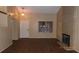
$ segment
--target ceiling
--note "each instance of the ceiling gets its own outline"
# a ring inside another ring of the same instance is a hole
[[[47,13],[52,14],[50,13],[55,14],[56,14],[60,8],[60,6],[20,6],[17,8],[21,11],[24,10],[28,12],[37,13]],[[23,8],[23,9],[22,10],[22,8]]]

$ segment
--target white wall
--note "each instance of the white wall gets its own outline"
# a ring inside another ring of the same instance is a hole
[[[63,9],[61,7],[57,14],[57,36],[58,40],[62,42],[62,25],[63,13]]]
[[[1,52],[7,48],[12,44],[12,40],[18,40],[19,38],[19,22],[18,18],[20,18],[16,16],[16,17],[5,15],[1,13],[0,14],[0,52]],[[9,13],[11,11],[15,11],[15,8],[13,7],[1,7],[0,5],[0,11],[2,11],[7,13],[8,12]],[[2,10],[2,8],[3,8],[3,9]]]
[[[74,20],[74,7],[72,6],[67,6],[63,7],[63,29],[62,27],[63,33],[70,35],[70,45],[72,48],[73,42],[73,32]]]
[[[12,40],[11,40],[9,35],[10,34],[10,31],[9,31],[10,30],[8,26],[8,18],[7,15],[2,15],[2,13],[0,13],[0,15],[1,17],[0,17],[0,20],[5,20],[1,22],[0,23],[2,26],[0,26],[0,52],[7,48],[12,44]],[[7,9],[5,7],[1,7],[1,9],[0,10],[3,11],[4,9]],[[3,8],[3,9],[2,8]],[[5,19],[6,18],[6,19]],[[7,26],[6,26],[7,25]]]
[[[9,35],[9,31],[8,27],[5,27],[1,28],[0,26],[0,52],[7,48],[12,44],[12,40],[11,40]]]
[[[9,22],[8,20],[9,24],[9,26],[11,33],[11,39],[14,40],[18,40],[19,38],[19,33],[20,29],[19,31],[20,26],[19,21],[20,21],[18,13],[18,9],[17,11],[16,7],[7,6],[9,7],[7,7],[8,9],[8,13],[13,13],[14,15],[8,17]],[[17,14],[16,15],[16,13],[17,13]]]
[[[30,18],[30,38],[56,38],[57,36],[56,37],[57,34],[56,29],[57,31],[57,26],[56,28],[57,24],[57,16],[54,14],[55,15],[51,14],[36,14],[38,15],[33,15],[31,20]],[[38,22],[40,21],[52,21],[53,23],[53,27],[52,31],[54,31],[50,33],[46,32],[48,33],[42,33],[38,31]]]
[[[25,17],[27,18],[25,20],[27,21],[28,19],[29,25],[29,30],[28,28],[29,36],[28,38],[57,38],[57,31],[56,33],[57,27],[57,16],[54,14],[31,14],[33,15],[29,15],[29,18],[27,14]],[[51,33],[42,33],[38,31],[38,22],[40,21],[52,21],[53,23],[53,32]],[[22,28],[22,29],[26,29],[24,28],[26,27]],[[22,18],[21,21],[23,20]],[[26,21],[26,23],[27,23],[27,22]],[[20,22],[20,24],[21,24],[21,23]]]
[[[7,27],[8,26],[7,15],[0,13],[0,27]],[[4,21],[4,19],[5,19],[5,20]]]
[[[73,34],[73,49],[79,52],[79,7],[75,7],[74,17],[74,21]]]
[[[8,25],[10,29],[10,33],[12,41],[13,40],[18,40],[19,38],[19,22],[15,19],[14,18],[9,16],[8,18],[9,22],[8,20],[9,24],[10,25]]]
[[[0,6],[0,11],[6,12],[7,14],[7,7],[5,6]]]

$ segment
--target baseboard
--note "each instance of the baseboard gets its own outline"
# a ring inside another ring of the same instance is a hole
[[[18,38],[21,39],[56,39],[59,40],[57,38]]]
[[[8,46],[1,50],[0,49],[0,53],[6,49],[10,46],[12,45],[12,41]]]
[[[73,50],[72,47],[69,47],[64,44],[60,41],[58,41],[58,44],[66,50]]]
[[[79,53],[79,50],[73,49],[78,53]]]

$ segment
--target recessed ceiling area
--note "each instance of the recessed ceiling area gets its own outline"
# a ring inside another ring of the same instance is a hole
[[[20,12],[22,8],[27,11],[29,12],[36,13],[45,13],[52,14],[56,14],[61,7],[62,6],[20,6],[16,7],[19,8]]]

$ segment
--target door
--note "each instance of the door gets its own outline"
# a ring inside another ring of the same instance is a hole
[[[20,38],[29,38],[29,21],[27,20],[20,20]]]

